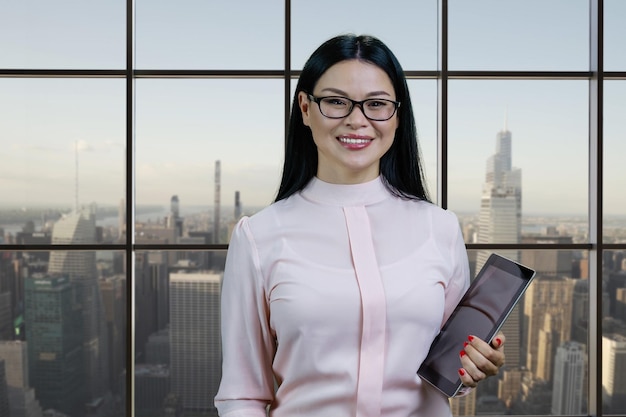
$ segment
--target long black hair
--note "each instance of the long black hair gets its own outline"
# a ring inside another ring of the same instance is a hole
[[[396,98],[401,104],[398,109],[399,125],[395,133],[393,144],[380,160],[380,173],[386,187],[394,194],[402,198],[424,200],[429,201],[424,179],[417,139],[417,132],[408,88],[402,67],[390,49],[380,40],[372,36],[340,35],[325,42],[317,48],[305,64],[296,87],[285,146],[285,154],[281,184],[275,201],[282,200],[303,189],[317,173],[318,159],[317,149],[310,129],[304,125],[298,101],[298,93],[302,91],[311,93],[322,75],[334,64],[347,60],[358,60],[375,65],[383,70],[389,77],[395,90]]]

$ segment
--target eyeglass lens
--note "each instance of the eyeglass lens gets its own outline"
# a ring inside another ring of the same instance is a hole
[[[370,119],[374,120],[383,121],[392,117],[396,110],[396,105],[393,101],[382,99],[370,99],[362,102],[360,106],[365,116]],[[323,115],[332,118],[342,118],[348,116],[351,112],[356,103],[346,98],[340,97],[325,97],[319,100],[320,109]]]

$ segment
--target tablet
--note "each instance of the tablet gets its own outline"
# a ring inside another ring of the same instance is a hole
[[[474,335],[490,343],[535,276],[535,271],[511,260],[493,253],[488,259],[431,345],[429,353],[417,372],[420,377],[449,397],[455,396],[463,385],[457,372],[461,365],[459,354],[468,335]]]

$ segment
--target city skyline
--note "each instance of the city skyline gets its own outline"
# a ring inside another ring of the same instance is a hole
[[[287,70],[297,73],[322,41],[341,33],[372,34],[386,42],[410,76],[408,80],[428,189],[438,204],[438,163],[447,164],[447,208],[457,214],[466,244],[487,244],[467,251],[473,277],[489,244],[516,244],[525,249],[498,251],[538,271],[538,276],[504,327],[506,366],[466,396],[451,401],[454,416],[626,413],[626,308],[626,139],[626,0],[603,0],[603,9],[601,162],[594,155],[593,72],[594,39],[589,0],[416,0],[380,0],[302,2],[235,0],[229,2],[133,0],[131,65],[127,60],[127,1],[30,0],[23,2],[0,2],[0,137],[2,156],[0,174],[0,416],[43,417],[43,410],[72,408],[72,417],[120,417],[129,409],[138,417],[215,415],[211,401],[220,376],[219,295],[230,234],[238,217],[252,214],[272,203],[279,185],[283,158],[286,97],[293,97],[297,79],[286,80]],[[447,12],[447,80],[439,84],[438,23],[442,4]],[[487,208],[503,208],[490,192],[495,184],[518,186],[498,224]],[[593,202],[596,161],[602,164],[603,201]],[[127,243],[127,203],[134,207],[132,246]],[[440,127],[446,128],[446,155],[440,155]],[[128,137],[132,137],[132,168],[126,161]],[[604,217],[603,230],[595,231],[595,215]],[[132,109],[132,126],[127,126],[127,105]],[[132,175],[132,189],[126,189],[127,174]],[[441,103],[447,104],[445,117],[438,111]],[[508,77],[505,70],[529,75]],[[73,246],[60,252],[52,244]],[[518,223],[504,224],[519,214]],[[165,77],[151,71],[171,71]]]
[[[267,206],[275,195],[280,177],[284,131],[284,79],[228,78],[218,79],[135,79],[135,188],[128,193],[135,195],[137,205],[164,205],[171,195],[178,194],[187,205],[210,205],[213,160],[222,160],[223,194],[229,196],[239,189],[244,205]],[[126,195],[125,116],[126,85],[124,78],[16,78],[0,78],[0,138],[7,143],[5,163],[0,168],[0,184],[4,192],[3,205],[71,205],[75,180],[74,145],[79,142],[79,185],[81,204],[115,205]],[[478,211],[483,159],[490,154],[491,136],[503,126],[504,112],[509,113],[509,126],[518,139],[515,165],[526,169],[525,213],[584,214],[588,211],[588,80],[491,80],[450,79],[448,131],[449,208],[455,211]],[[586,0],[508,2],[484,0],[471,3],[449,2],[449,70],[588,71],[588,6]],[[136,69],[283,69],[283,3],[277,1],[245,4],[250,13],[239,14],[241,2],[210,4],[191,2],[185,11],[165,2],[136,2]],[[0,44],[5,53],[0,58],[0,68],[125,69],[125,1],[118,0],[106,4],[81,7],[66,1],[34,9],[18,3],[0,5],[0,15],[7,16],[0,33],[20,34],[12,42]],[[390,44],[406,71],[437,69],[437,2],[421,1],[371,13],[377,1],[360,2],[359,18],[347,22],[339,16],[351,6],[326,0],[314,11],[294,2],[291,9],[292,31],[291,69],[298,70],[318,43],[340,32],[372,33]],[[626,110],[626,82],[604,81],[604,212],[613,215],[625,213],[624,177],[619,155],[626,154],[626,143],[621,139],[626,128],[622,115]],[[434,78],[409,80],[430,192],[437,198],[437,82]],[[626,70],[626,55],[618,42],[626,33],[619,23],[626,14],[624,2],[606,0],[605,5],[605,71]],[[251,48],[246,33],[258,27],[258,47]],[[311,20],[326,22],[315,31],[306,30]],[[72,34],[77,32],[91,33],[88,43]],[[322,14],[324,3],[338,12],[333,15]],[[218,34],[224,43],[204,42]],[[52,21],[68,22],[46,31]],[[536,5],[543,13],[529,15]],[[238,25],[224,25],[236,16]],[[176,30],[164,29],[163,20]],[[551,22],[560,21],[558,32]],[[398,34],[397,24],[407,30]]]

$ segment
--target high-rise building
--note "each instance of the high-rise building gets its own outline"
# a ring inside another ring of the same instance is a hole
[[[76,251],[51,251],[48,273],[69,278],[75,289],[77,302],[81,305],[83,355],[84,355],[83,366],[85,379],[83,383],[90,400],[104,397],[108,391],[109,386],[108,373],[109,375],[107,332],[102,298],[97,279],[97,273],[94,251]],[[70,244],[75,245],[96,243],[95,207],[88,210],[77,211],[63,217],[54,224],[52,239],[52,244]]]
[[[126,234],[126,212],[125,199],[121,199],[119,203],[118,210],[118,235],[117,237],[119,242],[122,243],[125,238]]]
[[[0,416],[10,416],[9,402],[8,395],[8,387],[5,368],[5,361],[0,358]]]
[[[137,364],[135,367],[135,413],[136,417],[161,416],[162,406],[164,400],[170,392],[170,374],[168,366],[163,364]]]
[[[486,175],[482,194],[479,221],[478,243],[519,243],[521,238],[521,200],[522,196],[521,169],[512,167],[512,134],[506,127],[496,135],[496,152],[488,158],[486,165]],[[486,252],[479,252],[477,262],[477,271],[481,268],[490,253]],[[500,254],[518,262],[519,258],[517,251],[500,251]]]
[[[74,297],[75,291],[69,279],[64,276],[51,276],[37,275],[25,279],[25,316],[28,351],[29,378],[35,388],[36,394],[43,408],[52,408],[73,416],[81,410],[86,401],[84,379],[83,332],[81,309]]]
[[[603,357],[602,364],[602,378],[603,398],[604,412],[607,414],[622,414],[626,413],[626,336],[615,334],[605,334],[602,339],[602,353]]]
[[[619,299],[618,294],[618,290],[621,289],[626,288],[626,271],[621,271],[609,273],[608,277],[608,281],[606,284],[606,290],[609,296],[609,314],[613,317],[619,319],[626,320],[626,318],[618,313],[621,309],[622,302]]]
[[[478,243],[519,243],[521,236],[521,170],[512,166],[512,135],[505,125],[504,129],[496,135],[496,152],[488,158],[486,165],[486,174],[482,194],[479,220]],[[504,347],[508,368],[515,368],[520,366],[521,362],[521,307],[519,304],[511,313],[501,329],[508,339]],[[476,266],[476,271],[480,270],[491,253],[487,251],[481,251],[477,253]],[[518,250],[500,250],[499,254],[515,261],[519,261]]]
[[[215,163],[214,193],[214,214],[213,235],[214,243],[220,243],[220,220],[221,198],[221,163],[219,159]]]
[[[180,397],[185,409],[215,413],[213,398],[217,391],[221,377],[221,367],[220,312],[220,293],[222,274],[212,272],[170,273],[170,368],[172,392]]]
[[[10,297],[8,301],[3,301],[8,304],[11,312],[11,322],[17,317],[17,308],[23,299],[23,282],[20,275],[21,270],[20,265],[24,264],[24,259],[17,259],[18,252],[4,251],[0,253],[0,293],[8,293]],[[0,330],[0,334],[4,331]]]
[[[526,292],[524,305],[525,329],[526,366],[531,372],[534,378],[545,381],[550,381],[553,368],[552,362],[558,346],[571,339],[571,331],[573,294],[575,285],[578,280],[556,276],[538,276],[529,287]]]
[[[152,252],[138,252],[135,257],[135,343],[138,362],[145,362],[145,345],[150,335],[159,330],[165,328],[169,321],[169,287],[167,270],[168,252],[156,251]]]
[[[234,220],[235,222],[239,220],[242,215],[242,207],[240,197],[240,191],[235,191],[234,213]]]
[[[543,276],[550,275],[572,276],[573,251],[569,250],[565,250],[525,249],[521,254],[520,260],[523,264],[531,266],[538,274]],[[573,244],[573,240],[572,236],[552,235],[530,235],[522,237],[521,243],[525,244],[566,245]]]
[[[585,346],[579,343],[570,341],[564,343],[558,347],[556,353],[553,380],[552,405],[552,415],[578,415],[583,413],[583,399],[584,395],[586,358],[585,350]]]
[[[14,338],[13,321],[11,294],[10,292],[0,292],[0,341],[5,340],[11,340]]]
[[[167,227],[175,230],[175,235],[178,237],[182,236],[183,232],[183,219],[180,215],[180,202],[178,197],[179,196],[175,195],[171,197],[170,204],[170,213],[167,218]]]
[[[513,404],[521,400],[525,380],[531,379],[530,371],[519,368],[515,369],[506,369],[501,372],[501,378],[498,382],[498,398],[504,403],[507,408],[511,408]]]
[[[150,335],[145,346],[145,364],[162,364],[169,365],[170,361],[170,341],[169,328],[166,328]]]
[[[572,321],[571,340],[584,344],[588,344],[589,304],[589,280],[585,279],[579,279],[575,282],[572,304]]]
[[[120,393],[121,387],[117,384],[126,367],[127,326],[126,313],[127,298],[126,293],[126,277],[123,275],[117,275],[98,280],[103,300],[105,317],[107,328],[107,340],[109,344],[107,350],[109,357],[107,361],[109,364],[109,372],[110,390],[116,393]]]
[[[476,390],[472,390],[470,393],[464,396],[450,398],[450,405],[451,411],[453,416],[472,416],[476,415]]]
[[[21,341],[0,341],[0,360],[5,360],[5,366],[10,412],[9,417],[42,417],[42,411],[38,401],[36,400],[34,390],[29,383],[29,370],[28,361],[27,342]],[[5,416],[1,412],[0,416]]]

